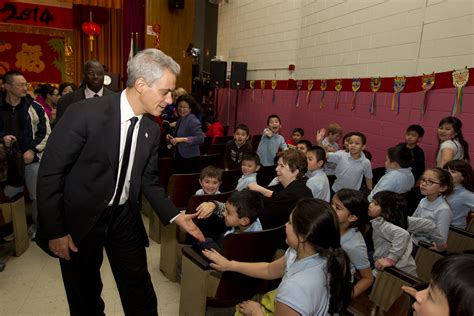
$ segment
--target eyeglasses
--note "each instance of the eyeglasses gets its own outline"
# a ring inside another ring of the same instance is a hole
[[[428,179],[422,178],[421,180],[420,178],[420,183],[423,184],[423,183],[427,185],[428,186],[432,186],[430,185],[436,184],[440,185],[441,183],[433,181]]]
[[[10,85],[17,87],[28,88],[30,87],[30,83],[26,82],[22,83],[18,83],[12,84]]]

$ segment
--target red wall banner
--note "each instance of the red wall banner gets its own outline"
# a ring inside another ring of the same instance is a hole
[[[40,27],[46,27],[64,29],[72,29],[72,9],[59,7],[17,2],[4,2],[0,4],[0,23],[6,23],[28,25]]]
[[[35,34],[29,34],[10,32],[0,32],[0,76],[9,70],[17,70],[21,71],[29,82],[38,82],[61,83],[63,74],[65,70],[64,45],[64,38]]]

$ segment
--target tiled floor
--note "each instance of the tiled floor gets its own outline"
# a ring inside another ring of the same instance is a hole
[[[9,256],[1,258],[7,265],[4,271],[0,273],[0,316],[27,315],[49,315],[68,315],[68,309],[66,297],[61,277],[58,260],[50,257],[41,251],[33,241],[26,252],[20,257]],[[167,280],[159,270],[160,245],[150,240],[150,246],[147,250],[148,266],[159,303],[159,316],[173,316],[179,314],[180,285]],[[116,286],[107,258],[104,252],[104,261],[101,271],[104,288],[102,294],[105,304],[105,315],[124,315]]]

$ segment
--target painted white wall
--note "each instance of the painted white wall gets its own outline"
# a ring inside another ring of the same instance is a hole
[[[341,78],[403,75],[410,76],[474,66],[474,0],[230,0],[220,5],[218,22],[217,55],[228,61],[248,61],[248,72],[247,79],[289,79],[288,64],[296,64],[295,76],[299,79]]]

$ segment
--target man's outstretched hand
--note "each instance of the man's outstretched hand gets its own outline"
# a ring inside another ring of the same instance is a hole
[[[203,234],[199,228],[197,227],[193,221],[193,218],[197,216],[197,214],[187,214],[186,215],[184,211],[181,211],[181,213],[174,221],[175,223],[181,227],[188,233],[198,240],[204,243],[205,239],[205,238]]]

